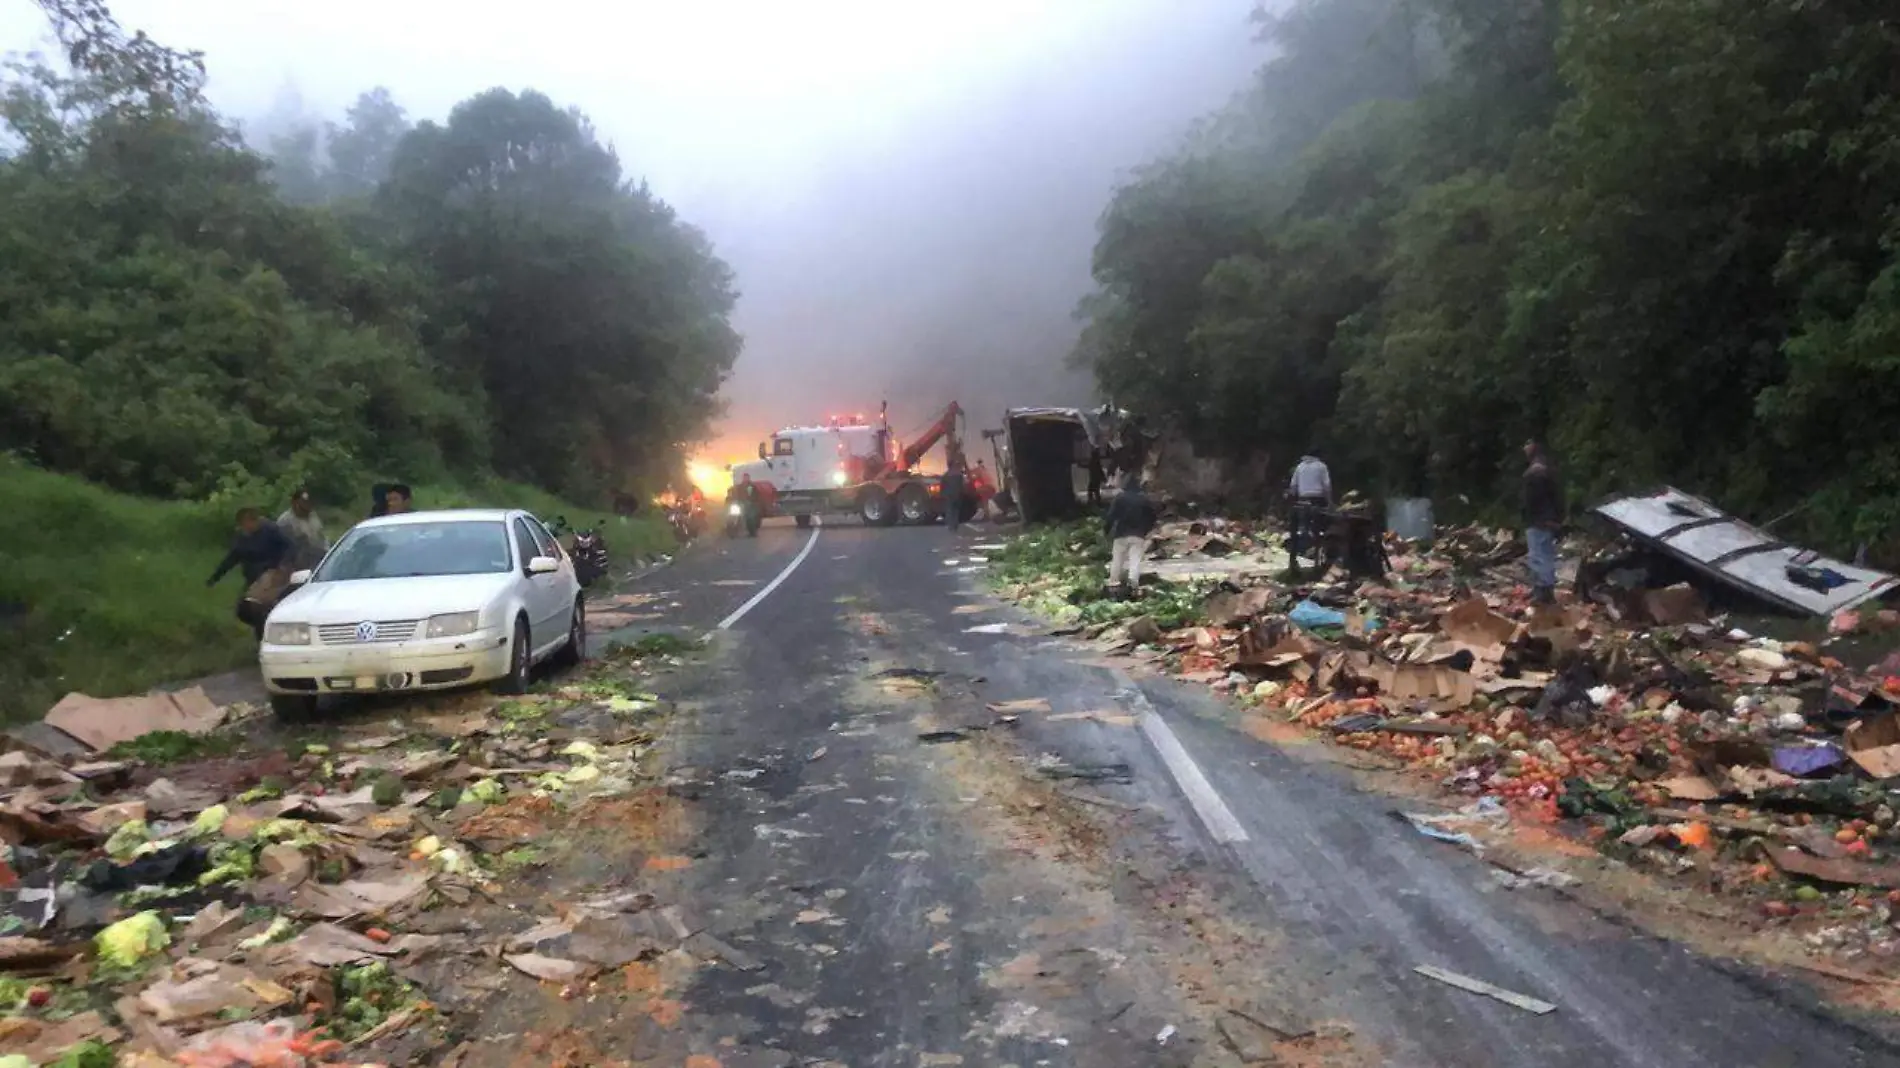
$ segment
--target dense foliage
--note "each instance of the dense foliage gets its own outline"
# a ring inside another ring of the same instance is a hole
[[[1548,436],[1579,495],[1670,480],[1761,518],[1802,507],[1786,529],[1839,547],[1890,536],[1900,515],[1900,444],[1885,437],[1900,409],[1900,173],[1900,88],[1891,77],[1900,24],[1874,0],[1299,0],[1259,22],[1274,52],[1248,94],[1119,191],[1103,219],[1079,356],[1117,403],[1156,413],[1203,452],[1283,468],[1317,444],[1344,479],[1395,492],[1506,501],[1526,436]]]
[[[69,52],[60,63],[14,59],[0,90],[0,451],[134,493],[202,498],[233,486],[309,479],[324,494],[359,499],[372,471],[415,482],[498,473],[584,498],[657,486],[676,468],[679,445],[703,433],[740,342],[728,319],[735,298],[729,273],[704,239],[642,185],[630,182],[582,116],[532,92],[486,91],[456,108],[446,122],[412,125],[385,91],[371,91],[322,135],[280,137],[268,159],[254,151],[202,100],[202,62],[121,31],[96,0],[42,0]]]

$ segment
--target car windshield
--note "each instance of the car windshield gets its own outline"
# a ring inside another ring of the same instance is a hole
[[[504,524],[498,521],[439,521],[359,527],[349,532],[326,558],[312,579],[317,582],[431,576],[502,573],[511,570],[510,549]]]

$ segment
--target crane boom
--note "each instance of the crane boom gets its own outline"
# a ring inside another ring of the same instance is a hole
[[[901,454],[902,469],[907,471],[913,468],[919,461],[939,440],[948,436],[948,449],[953,455],[960,447],[955,431],[957,421],[963,413],[958,402],[952,401],[937,420],[915,441],[904,448]]]

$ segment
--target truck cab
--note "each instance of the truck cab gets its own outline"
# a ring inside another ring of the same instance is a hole
[[[780,493],[826,493],[859,481],[864,457],[879,457],[885,448],[879,428],[867,426],[785,427],[759,446],[759,460],[734,466],[734,478],[750,473],[755,483],[769,483]]]
[[[802,525],[810,514],[839,507],[836,497],[863,480],[864,472],[888,465],[893,447],[887,429],[859,422],[836,421],[827,426],[784,427],[758,446],[758,459],[732,466],[732,477],[736,483],[748,474],[762,490],[766,515],[789,514],[799,517]]]

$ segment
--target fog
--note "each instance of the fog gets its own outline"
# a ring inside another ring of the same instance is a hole
[[[890,0],[627,0],[534,5],[496,0],[297,0],[113,0],[119,21],[173,46],[206,52],[210,96],[224,113],[253,127],[293,96],[314,114],[335,119],[358,92],[383,84],[415,118],[442,118],[456,102],[488,87],[536,88],[586,112],[626,165],[708,234],[737,275],[745,350],[725,391],[730,408],[708,455],[733,460],[770,428],[889,404],[900,431],[921,425],[954,398],[986,427],[1010,404],[1081,403],[1093,399],[1088,377],[1062,366],[1077,332],[1071,313],[1087,287],[1095,221],[1120,176],[1168,147],[1198,117],[1239,90],[1260,58],[1247,21],[1254,0],[968,0],[952,5]],[[0,9],[0,49],[23,50],[44,42],[44,25],[34,5],[17,0]]]

